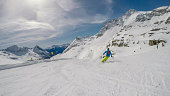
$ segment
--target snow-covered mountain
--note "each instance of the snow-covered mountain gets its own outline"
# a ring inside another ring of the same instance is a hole
[[[38,54],[38,55],[44,59],[49,59],[51,56],[51,54],[45,50],[41,48],[37,45],[33,48],[33,52]]]
[[[19,47],[16,45],[12,45],[14,46],[11,46],[3,50],[11,53],[12,53],[18,56],[21,56],[26,54],[27,52],[28,54],[29,48],[27,47]]]
[[[19,47],[16,45],[12,45],[14,46],[11,46],[7,48],[2,50],[1,53],[1,57],[2,55],[5,59],[5,57],[9,59],[23,61],[23,62],[31,59],[32,57],[32,60],[45,59],[49,58],[51,57],[49,53],[43,49],[36,45],[34,48],[23,47]]]
[[[64,44],[62,45],[54,45],[51,47],[44,49],[43,50],[40,46],[36,45],[36,46],[32,48],[24,47],[19,47],[16,45],[14,45],[0,51],[1,52],[0,56],[3,58],[19,61],[25,62],[23,61],[31,60],[32,57],[32,60],[47,59],[51,58],[52,57],[51,52],[55,53],[53,54],[56,55],[63,52],[68,46],[70,44]]]
[[[91,37],[80,38],[76,38],[64,52],[63,56],[70,57],[75,57],[80,59],[89,58],[99,58],[106,49],[108,47],[111,49],[114,56],[130,55],[145,52],[151,50],[155,50],[158,44],[158,49],[164,47],[170,46],[169,44],[170,38],[169,39],[170,31],[170,6],[164,6],[155,9],[151,11],[137,11],[133,9],[130,10],[125,13],[125,15],[117,19],[116,19],[106,22],[100,31],[100,32],[95,35]],[[68,55],[71,54],[73,55]]]

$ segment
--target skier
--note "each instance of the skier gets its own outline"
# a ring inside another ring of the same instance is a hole
[[[104,52],[103,55],[106,54],[105,58],[102,60],[103,63],[107,61],[107,59],[111,56],[112,58],[112,54],[110,50],[109,49],[108,47],[107,51]]]

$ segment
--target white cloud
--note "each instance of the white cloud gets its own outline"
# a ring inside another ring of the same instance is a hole
[[[63,9],[66,11],[70,11],[76,8],[79,8],[80,7],[78,3],[77,3],[72,0],[57,0],[58,5]]]
[[[91,15],[86,12],[90,9],[86,9],[81,6],[80,2],[76,2],[75,0],[1,0],[0,3],[1,7],[0,12],[0,45],[3,46],[17,43],[30,42],[39,40],[43,40],[59,36],[65,32],[69,32],[70,29],[73,28],[78,25],[85,23],[101,23],[107,20],[107,16],[101,14]],[[105,0],[109,3],[113,2],[111,1],[113,0]]]
[[[106,0],[106,2],[111,4],[113,1],[111,0]]]
[[[105,16],[98,14],[96,14],[96,15],[92,21],[90,22],[93,23],[101,23],[105,22],[108,18]]]

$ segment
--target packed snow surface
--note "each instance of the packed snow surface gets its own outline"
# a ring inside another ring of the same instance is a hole
[[[15,60],[9,59],[3,56],[0,56],[0,65],[13,64],[22,63],[22,61]]]
[[[170,92],[170,61],[169,56],[170,51],[168,46],[168,48],[162,48],[159,50],[155,50],[145,53],[138,54],[129,56],[110,58],[107,63],[103,63],[99,60],[83,60],[73,59],[67,58],[56,61],[45,63],[41,63],[33,65],[4,70],[0,71],[0,96],[169,96]]]

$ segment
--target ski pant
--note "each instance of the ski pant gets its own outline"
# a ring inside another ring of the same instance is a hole
[[[109,57],[105,56],[105,57],[102,61],[102,62],[106,62]]]

